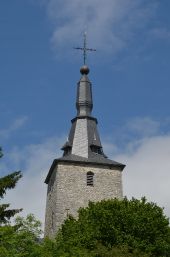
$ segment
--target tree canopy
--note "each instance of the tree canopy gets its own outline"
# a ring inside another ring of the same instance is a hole
[[[12,227],[10,224],[0,227],[0,256],[3,257],[40,257],[41,253],[40,236],[42,232],[40,227],[41,223],[40,222],[36,220],[34,216],[30,214],[26,218],[18,217],[15,219],[15,223]]]
[[[18,181],[22,176],[21,172],[19,170],[1,178],[0,179],[0,200],[2,200],[3,199],[5,194],[6,194],[6,191],[15,187]],[[0,227],[2,224],[6,224],[10,219],[12,217],[17,213],[21,211],[23,209],[9,209],[10,205],[11,204],[0,204]],[[0,150],[0,158],[3,156],[1,147]]]
[[[70,216],[63,225],[57,237],[58,251],[67,253],[77,249],[81,249],[85,251],[90,251],[90,254],[95,253],[99,248],[105,250],[105,255],[100,254],[96,255],[89,255],[90,256],[117,256],[111,253],[112,251],[116,251],[115,248],[120,249],[119,251],[126,251],[126,255],[135,253],[135,256],[143,256],[146,254],[153,256],[170,256],[170,233],[169,220],[164,214],[162,209],[154,203],[147,202],[145,198],[139,200],[135,199],[129,200],[125,198],[122,200],[115,199],[111,200],[106,200],[96,203],[90,202],[88,208],[80,208],[78,219],[75,219]]]
[[[41,239],[41,232],[40,222],[36,220],[33,215],[29,215],[25,218],[17,217],[13,226],[7,225],[0,227],[0,249],[1,257],[170,257],[170,233],[169,222],[163,213],[163,210],[155,204],[147,202],[145,198],[128,200],[126,198],[122,200],[113,199],[113,200],[102,201],[98,203],[89,203],[89,207],[80,209],[78,219],[74,219],[71,215],[65,222],[54,239]]]

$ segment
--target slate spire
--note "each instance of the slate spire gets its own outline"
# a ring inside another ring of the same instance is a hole
[[[85,64],[80,70],[82,76],[79,82],[78,81],[77,94],[76,106],[77,110],[77,116],[81,117],[84,116],[91,116],[91,112],[93,107],[92,93],[91,84],[88,78],[89,69]]]
[[[77,90],[76,105],[77,113],[76,117],[71,120],[72,124],[68,138],[66,142],[62,148],[63,152],[63,157],[59,160],[72,161],[98,163],[105,165],[105,164],[113,166],[119,166],[124,167],[124,165],[108,159],[104,153],[97,127],[97,119],[92,116],[93,103],[92,94],[92,85],[88,77],[90,70],[86,64],[87,56],[87,52],[97,51],[95,50],[97,49],[87,48],[86,32],[84,35],[84,43],[83,47],[74,48],[83,51],[84,63],[80,70],[81,76],[80,80],[77,84]]]
[[[62,160],[70,162],[95,163],[99,163],[103,165],[108,165],[117,167],[124,168],[124,165],[109,159],[107,157],[104,153],[97,127],[98,122],[96,118],[92,116],[93,101],[92,98],[92,85],[88,77],[89,69],[85,64],[80,70],[81,76],[80,80],[77,84],[77,96],[76,103],[77,113],[76,117],[71,120],[72,124],[68,138],[62,149],[64,151],[63,155],[64,156],[57,160]]]
[[[65,144],[62,149],[64,152],[64,156],[74,155],[86,158],[90,158],[95,155],[99,154],[104,157],[105,155],[103,154],[102,147],[99,135],[97,129],[97,119],[91,116],[93,106],[92,93],[92,85],[88,77],[89,69],[85,64],[80,70],[81,76],[80,80],[77,84],[77,96],[76,101],[77,115],[72,121],[72,125],[67,142]]]

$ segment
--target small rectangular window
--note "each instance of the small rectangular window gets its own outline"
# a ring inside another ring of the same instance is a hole
[[[94,186],[94,173],[92,172],[87,172],[87,186]]]

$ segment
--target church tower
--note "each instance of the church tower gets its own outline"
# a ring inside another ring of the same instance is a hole
[[[77,114],[75,118],[71,120],[72,123],[68,139],[62,148],[63,152],[63,157],[54,160],[45,181],[48,186],[47,195],[45,227],[45,236],[53,237],[61,226],[61,225],[69,214],[77,218],[77,212],[80,207],[86,207],[89,201],[95,202],[100,201],[103,199],[122,198],[122,172],[125,166],[122,164],[109,159],[108,159],[104,153],[97,128],[97,119],[92,116],[93,103],[92,94],[92,86],[88,77],[89,69],[85,64],[80,70],[81,74],[81,78],[77,85],[77,95],[76,104]]]

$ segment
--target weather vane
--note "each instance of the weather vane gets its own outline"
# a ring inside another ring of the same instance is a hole
[[[87,34],[88,33],[84,32],[84,46],[82,47],[75,47],[74,49],[82,50],[83,51],[84,65],[86,65],[87,56],[87,52],[90,51],[96,51],[96,49],[88,48],[87,47]]]

